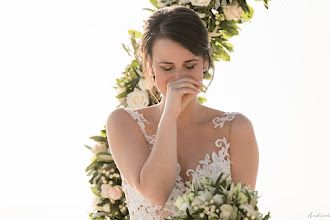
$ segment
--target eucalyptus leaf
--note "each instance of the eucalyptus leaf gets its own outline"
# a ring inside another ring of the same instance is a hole
[[[124,49],[127,53],[128,55],[132,57],[132,55],[130,53],[131,50],[130,49],[126,47],[124,43],[122,43],[123,50]]]
[[[154,9],[146,8],[142,8],[142,10],[145,10],[153,12],[156,11]]]
[[[157,8],[159,8],[157,4],[157,0],[150,0],[150,3]]]
[[[98,142],[107,142],[107,139],[103,137],[99,136],[90,136],[92,137],[88,137],[91,139]]]
[[[141,38],[142,37],[142,33],[136,30],[128,30],[128,33],[133,37],[137,38]]]
[[[87,149],[92,150],[92,147],[85,145],[84,145]]]

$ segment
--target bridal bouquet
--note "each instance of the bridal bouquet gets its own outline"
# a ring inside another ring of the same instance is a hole
[[[177,199],[175,203],[178,215],[170,218],[173,220],[204,219],[219,220],[217,219],[226,220],[266,220],[270,218],[270,212],[264,217],[258,210],[257,204],[258,192],[250,190],[249,186],[242,189],[241,182],[235,185],[231,180],[231,178],[228,178],[230,174],[221,180],[223,173],[216,179],[205,177],[201,180],[200,186],[197,185],[195,177],[193,178],[189,193],[185,194]]]

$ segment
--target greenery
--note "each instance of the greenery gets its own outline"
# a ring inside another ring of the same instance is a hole
[[[211,0],[207,1],[193,0],[150,0],[150,3],[156,8],[142,8],[153,13],[157,9],[173,5],[183,5],[194,10],[200,17],[209,34],[210,45],[211,49],[211,57],[213,61],[230,61],[230,57],[229,53],[234,52],[233,45],[229,42],[232,37],[239,34],[239,25],[250,21],[253,17],[254,11],[246,2],[246,0]],[[105,125],[99,136],[90,137],[96,144],[92,147],[85,145],[94,155],[90,164],[85,171],[90,178],[91,190],[95,196],[93,203],[94,209],[90,212],[89,217],[94,220],[117,219],[129,219],[129,215],[126,202],[125,195],[122,188],[122,179],[110,152],[105,128]],[[114,87],[118,93],[116,97],[120,103],[117,108],[121,106],[133,108],[150,106],[157,103],[162,99],[156,100],[151,96],[146,84],[141,63],[141,59],[137,54],[137,50],[142,33],[135,30],[127,30],[130,36],[131,46],[122,44],[123,48],[133,60],[128,64],[120,77],[116,79],[116,84]],[[205,96],[198,96],[198,100],[202,105],[206,100],[205,94],[209,87],[203,84],[201,91]],[[142,96],[146,102],[138,103],[140,106],[133,105],[132,99],[138,99]],[[208,72],[204,79],[210,81],[208,85],[212,82],[214,75]],[[263,0],[264,5],[268,10],[268,0]]]

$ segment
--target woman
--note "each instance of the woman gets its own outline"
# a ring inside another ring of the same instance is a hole
[[[249,185],[251,189],[255,189],[259,158],[258,149],[252,125],[248,118],[237,112],[224,112],[201,105],[198,101],[197,95],[200,91],[203,78],[208,71],[213,65],[210,55],[208,33],[198,15],[192,10],[183,6],[176,5],[155,11],[146,21],[140,44],[140,49],[145,77],[162,93],[161,103],[141,109],[117,108],[107,118],[107,132],[111,154],[121,174],[126,198],[131,219],[160,219],[167,218],[175,214],[175,208],[173,204],[178,196],[189,190],[190,181],[194,175],[199,180],[207,174],[218,175],[222,172],[231,174],[233,181]]]

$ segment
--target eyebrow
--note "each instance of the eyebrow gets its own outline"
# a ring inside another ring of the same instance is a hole
[[[184,62],[185,63],[190,63],[188,62],[199,61],[197,59],[191,59]],[[173,62],[169,62],[163,61],[158,63],[159,64],[163,64],[161,63],[168,64],[173,64]]]

